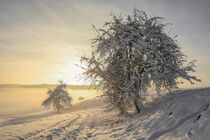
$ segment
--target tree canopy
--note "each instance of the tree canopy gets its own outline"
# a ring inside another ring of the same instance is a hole
[[[58,112],[58,113],[71,105],[72,99],[73,98],[69,96],[69,94],[66,89],[67,85],[64,83],[62,82],[64,81],[59,81],[59,84],[55,87],[57,88],[51,89],[49,89],[47,93],[49,96],[44,102],[43,100],[42,106],[46,107],[47,109],[52,108]]]
[[[86,78],[91,80],[93,85],[94,84],[100,85],[103,89],[103,95],[110,105],[117,108],[122,112],[125,112],[127,105],[134,104],[138,112],[145,107],[142,105],[143,96],[151,86],[155,87],[158,94],[163,89],[177,88],[180,78],[185,79],[193,84],[193,81],[201,81],[194,76],[190,75],[190,72],[195,72],[194,67],[194,61],[187,63],[186,56],[182,53],[181,49],[174,38],[170,37],[164,30],[167,24],[162,23],[163,18],[159,17],[148,17],[146,13],[137,9],[134,9],[132,14],[125,17],[112,15],[111,21],[105,23],[104,29],[97,29],[93,26],[97,33],[97,37],[93,39],[92,46],[92,57],[81,57],[81,63],[88,65],[85,73]]]

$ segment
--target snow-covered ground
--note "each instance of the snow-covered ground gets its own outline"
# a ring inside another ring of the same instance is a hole
[[[8,118],[0,122],[0,139],[35,139],[39,140],[46,139],[82,139],[97,139],[101,140],[114,139],[127,139],[150,140],[161,139],[159,140],[183,139],[206,140],[210,138],[210,88],[203,88],[201,89],[179,90],[173,92],[173,94],[166,96],[162,99],[147,105],[147,109],[139,114],[122,117],[118,116],[115,112],[108,112],[104,111],[104,104],[100,99],[88,100],[85,101],[76,105],[73,111],[61,114],[56,114],[47,112],[21,116],[13,118]]]

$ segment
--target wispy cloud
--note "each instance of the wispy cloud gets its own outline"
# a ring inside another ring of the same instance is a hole
[[[121,12],[125,14],[131,13],[133,8],[138,8],[147,12],[153,16],[161,16],[165,18],[165,21],[174,24],[168,28],[171,35],[179,34],[178,41],[180,45],[191,60],[198,59],[198,74],[202,76],[206,84],[210,82],[210,65],[208,65],[210,49],[208,42],[210,38],[210,19],[209,10],[210,2],[207,0],[195,1],[197,0],[180,0],[176,1],[172,0],[115,0],[80,0],[82,1],[74,0],[71,1],[67,0],[58,1],[60,0],[22,0],[18,1],[14,0],[2,0],[0,3],[0,65],[4,67],[0,69],[0,83],[5,82],[14,82],[16,81],[22,83],[35,83],[44,82],[55,83],[57,80],[54,75],[59,75],[65,79],[71,84],[78,83],[73,77],[74,69],[74,63],[79,62],[79,56],[83,54],[89,55],[91,39],[96,35],[91,26],[93,24],[99,27],[103,26],[104,21],[109,20],[109,16],[111,12],[118,14]],[[69,75],[67,74],[66,69],[69,69]],[[66,72],[62,72],[64,68]],[[35,78],[36,76],[43,78]]]

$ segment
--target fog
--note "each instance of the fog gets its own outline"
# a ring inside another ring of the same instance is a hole
[[[8,116],[21,115],[38,112],[42,111],[46,111],[46,109],[41,106],[42,101],[46,99],[47,98],[47,94],[46,93],[48,89],[46,88],[0,88],[0,97],[1,95],[0,102],[0,117]],[[100,94],[99,92],[93,89],[74,89],[68,88],[68,91],[70,95],[73,99],[73,102],[71,103],[75,104],[79,102],[79,97],[84,97],[84,100],[93,98]]]

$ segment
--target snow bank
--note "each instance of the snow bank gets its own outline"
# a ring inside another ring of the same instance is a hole
[[[24,116],[16,118],[11,118],[4,121],[0,122],[0,139],[35,139],[39,140],[46,139],[98,139],[102,140],[113,139],[128,139],[149,140],[153,140],[157,139],[161,140],[182,139],[204,140],[210,138],[210,88],[205,88],[201,89],[179,90],[173,92],[173,94],[155,102],[156,103],[149,104],[148,108],[140,114],[133,115],[129,117],[120,117],[114,112],[104,112],[103,103],[100,99],[88,100],[76,105],[73,112],[66,113],[57,115],[58,114],[48,113],[36,114],[28,116]]]

